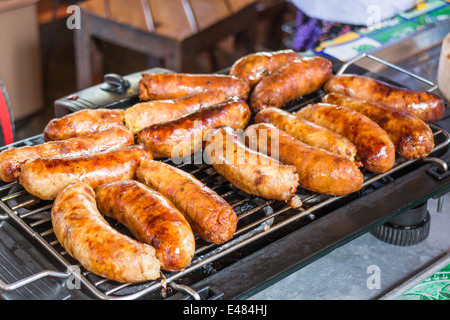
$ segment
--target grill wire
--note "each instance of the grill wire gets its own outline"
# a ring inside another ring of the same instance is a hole
[[[175,164],[169,160],[163,161],[176,166],[191,174],[221,195],[234,209],[239,218],[238,227],[233,239],[222,245],[209,244],[197,237],[195,255],[191,263],[183,270],[175,272],[164,272],[160,279],[139,284],[125,283],[118,283],[96,275],[86,270],[62,248],[54,235],[50,215],[52,202],[39,199],[31,195],[17,182],[0,184],[0,206],[7,214],[4,218],[11,218],[30,236],[38,242],[39,247],[62,264],[64,273],[70,266],[77,266],[81,271],[79,278],[86,291],[98,299],[137,299],[144,296],[151,299],[162,299],[174,292],[170,288],[170,281],[189,286],[199,278],[205,277],[212,272],[216,272],[221,259],[242,248],[247,248],[261,238],[301,220],[304,225],[319,218],[318,213],[320,209],[349,196],[336,197],[317,194],[300,188],[297,193],[302,202],[302,207],[295,209],[278,201],[264,199],[246,194],[233,186],[216,172],[211,165],[190,163]],[[363,169],[364,180],[363,189],[356,193],[357,197],[363,196],[367,189],[377,184],[390,183],[393,173],[412,166],[420,160],[406,160],[398,156],[394,168],[383,174],[374,174]],[[283,109],[293,112],[308,104],[319,102],[322,92],[296,100],[286,105]],[[449,133],[432,124],[436,146],[430,156],[450,143]],[[41,134],[15,143],[14,147],[39,144],[44,142]],[[123,226],[106,218],[111,225],[126,234],[130,235]]]

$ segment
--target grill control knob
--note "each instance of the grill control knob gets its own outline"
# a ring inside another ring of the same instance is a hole
[[[427,209],[427,202],[422,204],[409,210],[390,220],[386,223],[373,229],[370,233],[380,240],[387,243],[400,246],[408,246],[420,243],[428,237],[430,228],[430,215]]]

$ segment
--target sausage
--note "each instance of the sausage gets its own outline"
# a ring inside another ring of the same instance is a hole
[[[283,164],[277,160],[269,157],[268,156],[248,148],[233,128],[224,126],[211,130],[207,138],[205,150],[205,158],[215,169],[221,175],[225,178],[232,184],[244,192],[264,198],[268,199],[272,199],[289,202],[294,195],[298,186],[298,175],[294,166]]]
[[[165,122],[176,118],[191,112],[223,102],[230,98],[224,92],[212,92],[208,91],[172,99],[141,102],[125,110],[124,115],[124,121],[126,126],[136,134],[141,130],[153,124]]]
[[[94,188],[98,185],[117,180],[134,179],[136,169],[144,158],[152,158],[151,153],[142,146],[138,145],[133,145],[88,155],[84,155],[75,157],[43,158],[38,158],[30,161],[26,161],[21,167],[19,176],[19,180],[23,187],[31,194],[39,198],[46,200],[54,200],[59,192],[68,184],[74,182],[84,182]]]
[[[86,109],[71,113],[59,118],[52,119],[46,126],[43,131],[44,140],[46,141],[63,140],[69,138],[86,135],[117,126],[123,126],[123,115],[124,111],[120,109],[111,109],[102,108],[98,109]]]
[[[426,122],[432,122],[441,119],[445,111],[444,101],[435,94],[421,91],[411,90],[394,86],[381,81],[358,75],[348,74],[343,74],[331,78],[324,86],[324,90],[328,93],[334,92],[353,97],[362,100],[379,104],[413,114]]]
[[[271,74],[278,69],[295,60],[301,60],[302,58],[299,54],[290,49],[283,50],[268,52],[262,52],[252,53],[242,57],[235,62],[231,67],[229,73],[231,75],[241,79],[249,85],[252,90],[258,82],[263,78]]]
[[[97,208],[94,190],[87,184],[79,182],[70,184],[59,193],[53,204],[51,211],[51,220],[55,235],[62,246],[68,254],[80,262],[82,266],[89,271],[114,281],[123,282],[140,282],[159,278],[160,272],[160,263],[155,255],[155,249],[150,245],[139,242],[119,232],[110,226],[99,212]]]
[[[358,112],[345,107],[322,103],[309,105],[297,112],[295,114],[317,124],[328,128],[352,141],[357,146],[357,160],[362,162],[363,166],[370,171],[379,173],[383,173],[391,169],[395,162],[395,147],[388,135],[379,125],[366,116]]]
[[[250,109],[244,100],[238,98],[190,113],[184,116],[162,123],[152,125],[140,131],[136,137],[136,141],[149,149],[155,158],[173,157],[172,158],[189,156],[202,148],[204,138],[209,130],[215,127],[225,125],[233,127],[235,129],[243,129],[249,121],[250,117]]]
[[[363,181],[363,176],[357,165],[346,157],[335,154],[322,149],[310,146],[296,139],[292,136],[270,124],[262,123],[249,126],[245,131],[245,136],[249,147],[270,156],[275,156],[283,163],[295,166],[298,174],[300,187],[315,192],[323,194],[338,196],[346,195],[357,191],[361,189]]]
[[[236,96],[247,100],[250,89],[248,84],[237,78],[229,75],[221,74],[202,74],[180,73],[158,73],[154,74],[144,73],[139,82],[139,96],[142,101],[167,99],[171,99],[189,95],[206,91],[211,91],[215,92],[220,91],[224,92],[228,97]]]
[[[18,147],[4,150],[0,154],[0,178],[6,182],[19,181],[19,175],[20,167],[25,161],[43,157],[69,157],[99,152],[111,149],[134,144],[134,136],[129,130],[124,127],[116,127],[81,137],[69,138],[65,140],[57,141],[51,141],[38,145]]]
[[[326,128],[317,125],[302,118],[296,116],[291,113],[281,109],[271,107],[258,112],[255,117],[255,123],[269,123],[282,130],[297,139],[309,145],[327,150],[349,158],[350,160],[354,161],[357,150],[355,145],[347,139]]]
[[[393,142],[398,153],[406,159],[415,159],[428,156],[434,147],[434,139],[432,130],[427,124],[415,115],[381,105],[375,104],[334,93],[329,93],[322,98],[322,102],[344,106],[359,112],[365,115],[375,122],[386,131]]]
[[[250,106],[253,112],[258,112],[266,108],[271,107],[281,108],[286,103],[294,99],[313,92],[320,89],[323,85],[332,75],[331,62],[323,57],[316,56],[309,58],[305,58],[302,60],[296,60],[279,69],[272,74],[263,78],[254,88],[250,96]]]
[[[182,212],[189,223],[194,233],[204,240],[217,244],[221,244],[231,239],[236,231],[238,217],[230,205],[214,191],[198,180],[192,175],[171,165],[159,161],[147,160],[141,162],[140,166],[136,170],[137,179],[165,196]]]
[[[151,244],[156,250],[156,256],[160,262],[161,268],[167,271],[177,271],[186,267],[193,258],[195,250],[195,238],[187,221],[177,208],[165,197],[158,192],[135,180],[123,180],[112,182],[98,186],[95,190],[98,209],[103,214],[121,223],[141,242]]]

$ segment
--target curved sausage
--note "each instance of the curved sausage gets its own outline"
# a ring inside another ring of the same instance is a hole
[[[82,183],[72,183],[62,190],[54,202],[51,212],[51,218],[54,232],[58,240],[68,254],[80,262],[83,267],[96,274],[118,282],[140,282],[159,278],[160,272],[160,264],[155,255],[155,249],[147,244],[140,243],[121,233],[109,225],[98,211],[94,191],[89,185]]]
[[[328,151],[310,146],[296,139],[285,132],[269,124],[262,123],[249,126],[245,131],[245,135],[248,140],[247,144],[252,148],[270,156],[276,155],[282,163],[296,166],[299,177],[300,186],[311,191],[323,194],[338,196],[346,195],[357,191],[361,189],[363,181],[363,175],[355,163],[347,158]]]
[[[260,52],[249,54],[238,59],[231,67],[229,73],[231,75],[241,79],[249,85],[252,90],[258,82],[266,76],[271,74],[278,69],[295,60],[300,60],[303,58],[297,53],[290,49],[283,50],[268,52]]]
[[[432,130],[426,123],[416,116],[402,111],[356,99],[336,93],[330,93],[322,98],[322,102],[343,106],[359,112],[365,115],[375,122],[386,131],[393,142],[399,154],[407,159],[415,159],[427,156],[431,152],[434,147],[434,139]]]
[[[309,105],[295,114],[317,124],[328,128],[352,141],[357,146],[357,160],[362,162],[365,168],[370,171],[380,173],[386,172],[392,168],[395,162],[395,147],[388,135],[379,125],[366,116],[358,112],[345,107],[322,103]]]
[[[161,264],[161,268],[167,271],[174,271],[181,270],[189,264],[193,257],[195,250],[195,238],[187,221],[175,206],[165,197],[156,191],[135,180],[122,180],[100,185],[95,189],[97,205],[101,213],[121,223],[141,242],[151,244],[156,250],[156,256]]]
[[[193,112],[181,117],[162,123],[155,124],[144,129],[139,132],[136,137],[136,141],[149,149],[155,158],[173,157],[173,158],[189,156],[202,148],[205,137],[208,131],[215,127],[225,125],[230,126],[236,129],[243,129],[247,124],[250,118],[250,111],[248,106],[244,100],[240,99],[232,99],[232,100],[216,105]]]
[[[325,85],[324,89],[327,93],[334,92],[349,96],[362,100],[379,104],[413,114],[426,122],[432,122],[441,119],[445,111],[444,101],[434,94],[426,92],[406,89],[397,87],[378,80],[363,76],[350,74],[344,74],[332,77]]]
[[[86,135],[117,126],[123,126],[123,115],[124,111],[120,109],[110,109],[103,108],[99,109],[86,109],[71,113],[59,118],[52,119],[46,126],[43,132],[44,140],[47,141],[62,140],[74,137]]]
[[[19,181],[29,193],[45,200],[54,200],[59,192],[68,184],[74,182],[84,182],[94,188],[98,185],[117,180],[134,179],[136,169],[144,158],[152,158],[151,153],[142,146],[136,145],[132,145],[108,151],[101,152],[89,155],[65,158],[61,157],[57,158],[40,158],[25,162],[21,167],[21,171],[19,175]]]
[[[20,167],[25,161],[43,157],[69,157],[100,152],[111,149],[134,144],[134,136],[129,130],[124,127],[113,127],[113,128],[88,135],[79,137],[69,138],[65,140],[57,141],[51,141],[38,145],[18,147],[4,150],[0,154],[0,178],[6,182],[19,181],[19,175]]]
[[[332,75],[331,62],[324,58],[317,56],[310,58],[306,58],[294,61],[276,71],[272,74],[263,78],[255,87],[250,96],[250,106],[253,112],[258,112],[266,108],[271,107],[281,108],[286,103],[294,99],[313,92],[320,89],[323,85]]]
[[[169,199],[185,216],[194,232],[201,238],[209,242],[220,244],[224,243],[232,238],[236,230],[238,218],[231,206],[221,197],[214,191],[188,173],[168,164],[158,161],[146,160],[141,163],[136,172],[138,180],[159,192]]]
[[[237,78],[229,75],[217,74],[201,74],[179,73],[158,73],[154,74],[144,73],[139,83],[139,96],[142,101],[154,100],[169,99],[185,96],[206,91],[223,91],[228,97],[236,96],[245,99],[247,98],[250,90],[248,84]]]
[[[354,161],[357,150],[355,145],[347,139],[326,128],[317,125],[313,123],[284,110],[276,108],[267,108],[257,113],[255,117],[255,123],[269,123],[282,130],[297,139],[311,146],[321,148],[326,150],[346,157],[353,161]]]
[[[223,102],[230,98],[229,96],[222,92],[210,92],[208,91],[172,99],[162,100],[156,100],[139,103],[125,110],[124,115],[124,121],[126,126],[136,134],[141,130],[153,124],[165,122],[195,111]]]
[[[221,127],[211,130],[207,138],[205,152],[205,156],[207,160],[215,169],[218,173],[224,177],[232,184],[244,192],[265,198],[285,201],[289,201],[294,195],[297,189],[299,177],[294,166],[284,164],[259,152],[249,149],[239,137],[234,129],[227,127]]]

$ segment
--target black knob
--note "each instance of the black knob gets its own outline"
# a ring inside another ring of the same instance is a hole
[[[427,209],[427,202],[424,203],[409,210],[390,220],[386,223],[373,229],[370,233],[382,241],[391,244],[401,246],[408,246],[420,243],[428,237],[430,228],[430,215]]]
[[[119,93],[121,94],[125,93],[128,88],[130,88],[130,84],[128,80],[117,74],[111,73],[104,75],[104,81],[105,81],[100,87],[102,90],[115,93]]]

